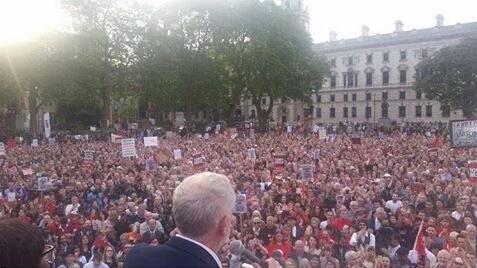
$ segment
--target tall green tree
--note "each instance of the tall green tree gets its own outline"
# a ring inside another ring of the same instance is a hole
[[[231,7],[221,19],[217,17],[216,26],[218,47],[226,63],[227,73],[232,85],[232,98],[233,104],[237,105],[241,96],[249,97],[256,108],[260,129],[264,129],[269,118],[275,101],[282,100],[298,100],[307,101],[309,96],[320,87],[327,70],[326,66],[313,51],[311,37],[300,20],[288,10],[278,6],[272,1],[246,0],[230,0]],[[267,97],[271,100],[265,106],[262,102],[262,97]]]
[[[463,40],[461,43],[454,46],[444,47],[435,54],[419,63],[415,86],[415,90],[420,91],[425,93],[427,98],[434,100],[438,100],[444,107],[448,105],[453,109],[462,109],[463,115],[467,118],[475,118],[477,109],[477,36]]]
[[[185,119],[189,121],[191,113],[202,110],[213,109],[219,109],[225,106],[228,94],[224,87],[223,79],[223,68],[216,60],[212,45],[213,35],[210,25],[210,9],[212,1],[199,2],[195,1],[180,1],[164,6],[161,10],[157,10],[146,24],[145,37],[139,55],[140,76],[143,84],[144,98],[156,105],[160,111],[184,111]]]
[[[101,122],[103,127],[108,127],[111,123],[111,105],[114,95],[118,92],[128,90],[132,92],[135,88],[129,87],[128,80],[129,76],[128,72],[129,68],[136,60],[136,56],[133,49],[139,38],[138,33],[140,18],[142,9],[138,8],[137,4],[133,2],[125,0],[63,0],[62,2],[64,7],[73,18],[74,33],[78,36],[76,48],[78,57],[85,60],[93,71],[92,75],[95,81],[99,81],[98,94],[101,100],[101,104],[102,118]]]

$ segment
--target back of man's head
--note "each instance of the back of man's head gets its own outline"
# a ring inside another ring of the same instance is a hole
[[[216,173],[205,172],[188,177],[178,186],[174,192],[173,199],[173,216],[178,229],[183,234],[192,238],[199,238],[204,236],[213,231],[224,217],[231,216],[233,208],[235,204],[235,193],[227,177]]]

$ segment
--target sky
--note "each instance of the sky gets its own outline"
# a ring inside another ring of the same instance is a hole
[[[434,27],[436,14],[442,14],[445,18],[444,25],[477,21],[477,0],[403,0],[397,1],[375,0],[305,0],[305,4],[308,8],[310,16],[310,32],[315,42],[323,42],[328,40],[330,31],[337,31],[338,39],[358,37],[361,32],[361,25],[368,25],[371,35],[388,33],[394,31],[394,22],[399,19],[403,21],[405,30]],[[13,43],[28,40],[41,33],[52,29],[64,29],[68,22],[68,16],[62,12],[59,4],[60,0],[0,0],[0,44]],[[140,0],[146,2],[159,3],[165,0]]]

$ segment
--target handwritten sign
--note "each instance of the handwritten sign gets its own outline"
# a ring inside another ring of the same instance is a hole
[[[451,136],[451,143],[453,147],[477,147],[477,120],[464,120],[460,121],[451,121],[450,124],[451,132],[450,130]]]
[[[236,196],[236,200],[234,209],[233,213],[242,214],[247,213],[247,206],[246,195],[244,194],[237,194]]]
[[[128,138],[126,139],[121,139],[122,155],[122,156],[126,158],[129,157],[137,157],[137,154],[135,144],[135,139],[133,138]]]

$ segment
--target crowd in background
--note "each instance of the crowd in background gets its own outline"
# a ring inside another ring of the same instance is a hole
[[[324,139],[310,129],[277,130],[273,133],[252,135],[248,132],[235,135],[229,133],[194,136],[169,135],[161,137],[158,147],[143,147],[141,136],[155,133],[135,131],[138,158],[122,158],[121,145],[103,137],[75,138],[58,137],[53,143],[43,142],[37,148],[25,143],[6,150],[6,156],[0,158],[0,219],[16,217],[41,229],[48,244],[54,246],[53,268],[87,267],[92,261],[111,268],[121,267],[129,250],[137,243],[162,244],[176,231],[171,212],[173,190],[185,177],[206,170],[226,175],[231,181],[237,193],[246,195],[247,213],[237,214],[231,239],[240,239],[254,255],[264,260],[273,259],[277,267],[322,268],[344,267],[476,267],[477,207],[476,185],[469,180],[468,160],[477,160],[477,149],[452,149],[442,134],[443,125],[411,125],[385,132],[376,130],[372,135],[363,135],[358,139],[330,127]],[[420,228],[424,237],[425,254],[414,247]],[[231,255],[225,246],[220,256],[225,268]],[[48,177],[46,188],[39,192],[38,177]],[[276,167],[276,156],[284,156],[284,166]],[[85,151],[95,151],[93,160],[85,160]],[[348,126],[355,132],[367,130],[359,125]],[[303,173],[303,167],[312,165],[312,175]],[[173,151],[181,150],[181,159],[175,159]],[[146,168],[146,160],[153,160],[154,165]],[[197,166],[196,157],[203,159]],[[133,135],[125,132],[123,136]]]

